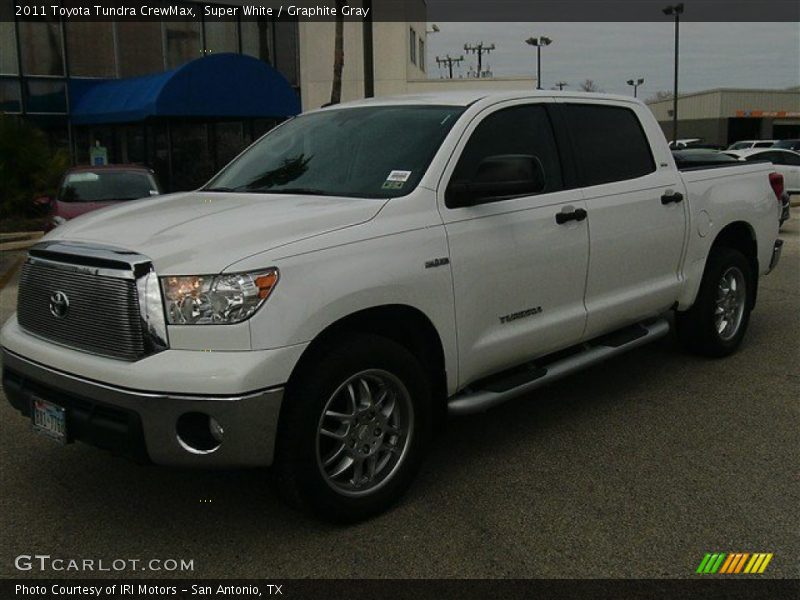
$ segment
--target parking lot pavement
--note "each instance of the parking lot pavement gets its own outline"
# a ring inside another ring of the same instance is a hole
[[[367,523],[346,527],[322,525],[280,505],[263,471],[201,472],[137,466],[79,443],[63,447],[31,434],[29,424],[0,398],[0,577],[46,574],[16,572],[13,560],[16,555],[39,553],[68,558],[193,558],[195,571],[173,575],[213,577],[691,577],[706,552],[774,552],[765,576],[800,577],[800,530],[796,524],[800,493],[798,462],[800,443],[800,229],[796,218],[783,229],[784,255],[777,271],[764,279],[745,345],[737,355],[724,360],[705,360],[681,354],[668,338],[481,415],[452,420],[438,438],[414,488],[396,509]],[[14,282],[0,292],[2,321],[14,310]],[[170,573],[125,573],[115,575],[160,576]],[[78,576],[87,574],[64,572],[55,576]]]

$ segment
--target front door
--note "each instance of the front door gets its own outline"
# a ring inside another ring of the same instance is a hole
[[[566,190],[550,116],[545,102],[533,103],[529,101],[505,103],[489,109],[474,119],[463,136],[444,174],[440,191],[440,208],[447,233],[453,277],[459,353],[459,384],[463,386],[482,377],[577,342],[582,337],[586,316],[583,298],[589,255],[588,229],[580,190]],[[541,163],[544,179],[540,193],[488,199],[471,206],[448,206],[445,191],[449,183],[474,180],[479,167],[489,157],[510,156],[533,156]]]

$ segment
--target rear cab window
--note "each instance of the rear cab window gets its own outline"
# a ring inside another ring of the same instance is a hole
[[[635,112],[629,108],[605,105],[568,103],[561,105],[564,112],[565,121],[569,131],[581,183],[584,187],[638,178],[657,171],[649,141]]]

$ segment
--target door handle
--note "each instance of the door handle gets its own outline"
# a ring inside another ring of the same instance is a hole
[[[574,209],[576,210],[565,212],[561,212],[557,213],[555,217],[556,221],[559,225],[564,224],[570,221],[583,221],[587,216],[587,211],[581,208]]]
[[[678,192],[667,192],[661,196],[661,204],[666,205],[672,203],[680,203],[683,199],[683,195]]]

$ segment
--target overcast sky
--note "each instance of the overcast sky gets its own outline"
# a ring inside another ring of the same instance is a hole
[[[495,43],[497,49],[484,59],[490,66],[495,76],[536,75],[536,49],[523,43],[527,37],[544,35],[554,40],[551,45],[542,49],[542,85],[547,89],[560,80],[568,82],[571,90],[587,78],[595,80],[604,91],[611,93],[630,93],[632,89],[624,83],[629,79],[643,77],[646,83],[640,88],[640,97],[648,98],[657,91],[672,89],[674,27],[672,23],[439,23],[440,32],[428,35],[427,63],[429,76],[436,77],[446,72],[437,68],[435,56],[465,56],[460,72],[466,77],[468,65],[476,63],[475,55],[463,53],[464,42]],[[783,88],[800,85],[800,25],[796,23],[681,23],[680,84],[681,93],[722,87]]]

